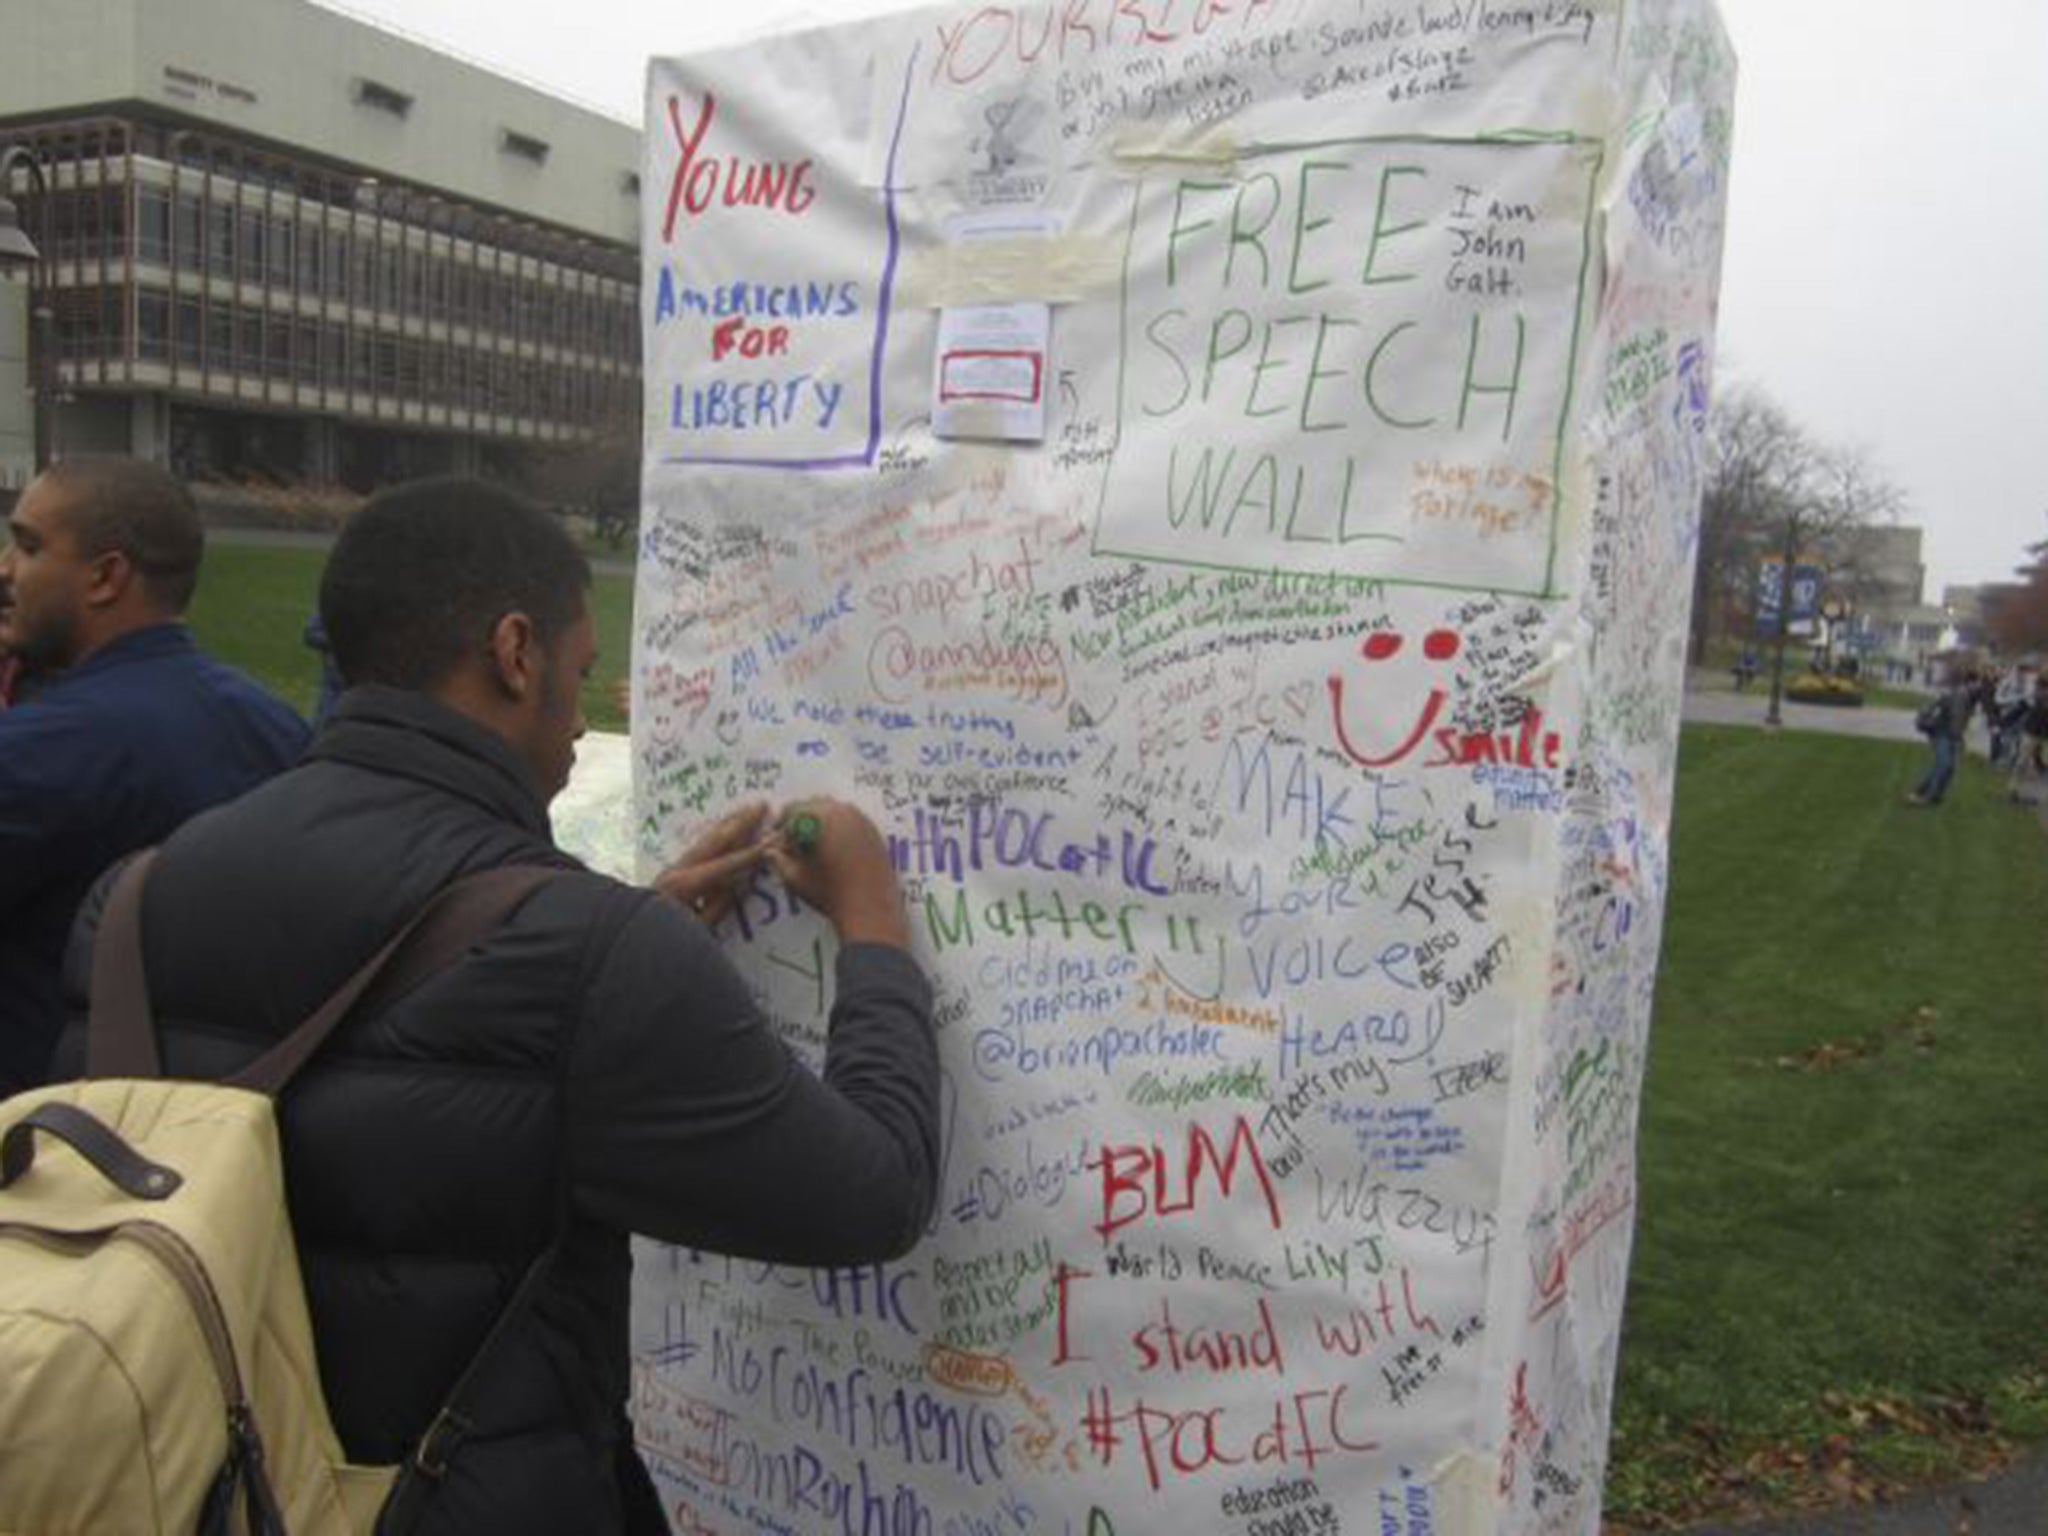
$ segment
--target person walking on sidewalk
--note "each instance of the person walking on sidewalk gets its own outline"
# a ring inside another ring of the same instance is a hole
[[[34,680],[34,695],[0,711],[0,1097],[43,1082],[63,1018],[60,977],[73,917],[94,881],[111,862],[165,837],[194,814],[230,800],[296,763],[307,743],[307,728],[290,706],[245,675],[204,655],[184,622],[203,564],[205,533],[189,491],[159,466],[126,458],[72,458],[35,478],[7,518],[8,540],[0,551],[0,652]]]
[[[1932,806],[1940,804],[1954,775],[1960,757],[1965,730],[1971,714],[1978,683],[1975,672],[1952,673],[1943,689],[1923,707],[1915,722],[1929,739],[1934,759],[1917,788],[1905,798],[1911,806]]]
[[[2048,781],[2048,671],[2035,675],[2031,694],[2024,705],[2018,730],[2019,740],[2013,753],[2008,786],[2010,798],[2017,803],[2036,803],[2041,797],[2041,786]]]

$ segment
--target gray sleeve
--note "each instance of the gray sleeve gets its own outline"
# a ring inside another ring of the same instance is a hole
[[[938,1069],[929,982],[910,955],[883,945],[856,945],[840,951],[823,1079],[800,1063],[761,1015],[740,976],[699,925],[666,900],[643,901],[619,932],[586,995],[568,1066],[567,1152],[573,1199],[581,1212],[599,1221],[667,1241],[745,1257],[816,1266],[869,1262],[901,1255],[921,1237],[936,1198],[939,1158]]]

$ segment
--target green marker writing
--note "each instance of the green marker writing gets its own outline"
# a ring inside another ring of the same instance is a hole
[[[791,845],[799,855],[807,856],[815,851],[822,833],[822,823],[818,816],[809,812],[800,812],[790,818],[786,828],[786,835]]]

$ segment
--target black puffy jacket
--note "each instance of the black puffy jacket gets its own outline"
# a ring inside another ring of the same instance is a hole
[[[532,1312],[482,1385],[483,1414],[429,1507],[423,1531],[545,1536],[658,1528],[651,1490],[627,1439],[629,1231],[715,1251],[803,1264],[854,1263],[898,1255],[920,1236],[936,1193],[937,1069],[927,981],[907,954],[871,944],[841,951],[823,1083],[790,1055],[708,934],[673,902],[584,871],[543,886],[493,937],[376,1017],[345,1026],[286,1092],[280,1112],[289,1195],[328,1402],[352,1460],[395,1463],[412,1447],[534,1256],[562,1229],[565,1246]],[[189,824],[166,844],[143,902],[145,960],[168,1073],[226,1076],[302,1019],[438,889],[462,873],[513,863],[577,864],[553,847],[545,812],[518,760],[496,735],[419,694],[356,689],[300,768]],[[74,1018],[62,1060],[81,1061],[80,989],[105,884],[83,912],[69,959]]]

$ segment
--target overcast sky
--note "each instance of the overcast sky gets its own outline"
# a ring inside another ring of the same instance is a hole
[[[1721,0],[1740,63],[1731,202],[1720,329],[1721,379],[1763,386],[1821,439],[1861,447],[1910,499],[1906,520],[1924,527],[1930,602],[1949,584],[2007,578],[2028,543],[2048,537],[2048,0],[1961,0],[1941,8],[1919,0]],[[579,6],[538,0],[351,0],[343,8],[625,117],[638,119],[645,58],[730,43],[779,22],[812,22],[905,8],[875,0],[811,0],[799,9],[667,0],[600,0]]]

